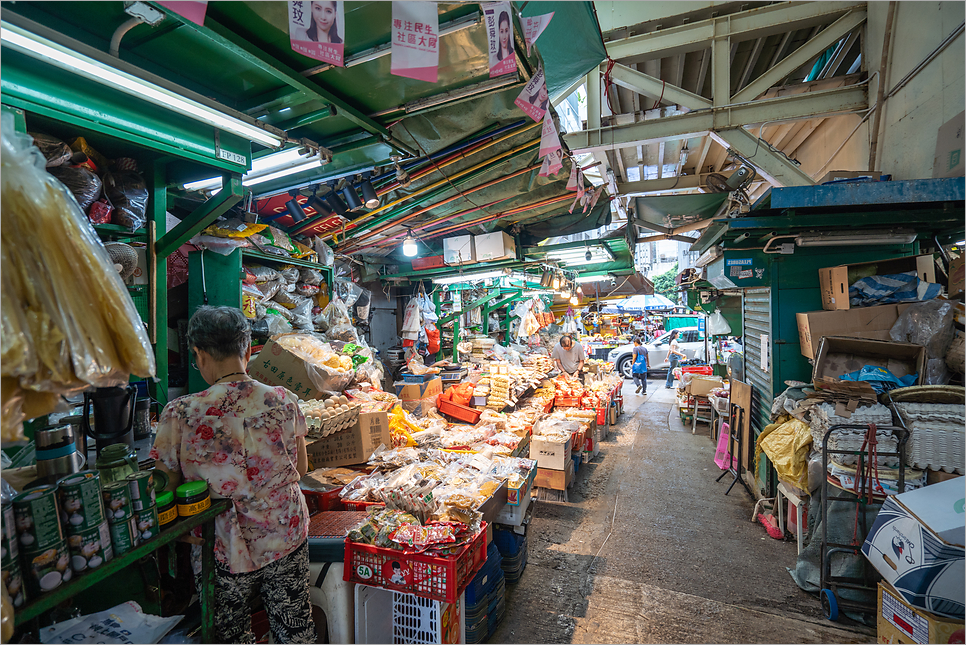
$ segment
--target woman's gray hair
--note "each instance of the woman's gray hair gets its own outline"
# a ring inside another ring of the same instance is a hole
[[[203,350],[219,361],[238,356],[244,356],[251,341],[251,328],[248,320],[238,308],[229,307],[200,306],[189,320],[186,337],[189,350],[198,349]]]

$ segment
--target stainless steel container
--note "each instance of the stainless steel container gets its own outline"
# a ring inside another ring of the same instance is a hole
[[[86,456],[78,452],[73,428],[70,424],[57,427],[37,430],[35,435],[37,470],[38,478],[43,478],[69,475],[80,471],[86,464]]]

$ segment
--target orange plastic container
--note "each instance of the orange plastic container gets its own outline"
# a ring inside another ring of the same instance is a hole
[[[478,421],[482,413],[482,410],[472,408],[450,401],[444,400],[441,396],[438,404],[438,408],[441,413],[467,423],[474,424]]]

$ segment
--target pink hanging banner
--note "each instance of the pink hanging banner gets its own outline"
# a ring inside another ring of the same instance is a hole
[[[203,26],[207,7],[207,0],[201,1],[194,1],[181,0],[177,1],[159,1],[158,4],[185,18],[198,25]]]
[[[437,6],[435,2],[409,1],[394,1],[392,3],[392,23],[391,74],[403,77],[435,83],[438,79],[439,45],[438,20]]]
[[[516,105],[535,121],[539,121],[543,119],[549,104],[549,97],[545,82],[544,72],[541,66],[537,72],[525,86],[521,93],[515,100]]]
[[[481,3],[487,33],[489,48],[489,65],[491,78],[511,73],[516,70],[516,60],[514,46],[511,6],[509,2]]]
[[[572,191],[577,191],[578,197],[582,197],[585,191],[583,184],[583,174],[582,170],[577,162],[572,160],[572,163],[570,176],[566,189]]]
[[[290,44],[292,50],[311,58],[337,66],[344,66],[344,40],[345,26],[343,1],[314,1],[290,0],[288,4]]]
[[[538,176],[548,177],[557,174],[563,167],[562,161],[563,153],[562,147],[547,154],[539,171]]]
[[[531,48],[549,23],[555,12],[550,13],[532,17],[528,17],[522,18],[524,32],[524,36],[527,49],[527,56],[531,56]]]
[[[561,149],[561,145],[556,127],[551,113],[547,111],[544,116],[542,128],[540,148],[538,156],[542,157],[554,151]]]

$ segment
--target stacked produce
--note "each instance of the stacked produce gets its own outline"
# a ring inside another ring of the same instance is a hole
[[[510,401],[510,377],[505,374],[496,374],[490,376],[490,392],[487,401],[487,407],[498,411],[507,406]]]
[[[358,418],[362,405],[358,403],[350,403],[345,394],[335,397],[331,397],[325,400],[313,400],[307,401],[299,400],[299,406],[306,420],[308,428],[307,438],[316,440],[330,435],[352,426]]]

